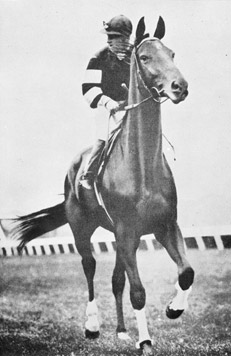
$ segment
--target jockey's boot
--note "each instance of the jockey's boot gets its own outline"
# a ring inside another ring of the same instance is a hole
[[[105,145],[105,141],[101,140],[98,139],[95,143],[90,154],[90,157],[85,168],[83,173],[80,179],[80,183],[84,188],[88,189],[92,189],[93,187],[94,180],[97,174],[98,165],[100,156],[102,152]]]

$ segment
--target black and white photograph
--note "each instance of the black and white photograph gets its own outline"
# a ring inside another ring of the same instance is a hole
[[[231,356],[231,163],[231,45],[230,0],[15,0],[0,0],[0,282],[0,356]]]

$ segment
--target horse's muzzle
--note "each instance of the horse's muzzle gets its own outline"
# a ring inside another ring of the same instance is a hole
[[[189,92],[188,91],[188,84],[184,79],[180,81],[173,81],[171,85],[171,91],[173,95],[172,101],[177,104],[178,103],[182,101],[187,97]]]

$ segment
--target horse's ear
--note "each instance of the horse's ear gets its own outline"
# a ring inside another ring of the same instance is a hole
[[[137,26],[136,33],[135,45],[137,46],[142,40],[144,36],[145,31],[145,27],[144,18],[143,16],[139,21]]]
[[[165,23],[162,17],[160,15],[157,25],[154,35],[154,37],[155,37],[159,39],[162,39],[164,37],[165,33]]]

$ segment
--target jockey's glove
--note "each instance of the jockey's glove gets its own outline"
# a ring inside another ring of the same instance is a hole
[[[114,114],[116,112],[120,109],[120,104],[116,101],[115,101],[109,97],[105,95],[102,95],[98,103],[98,106],[103,106],[111,113],[109,114]]]

